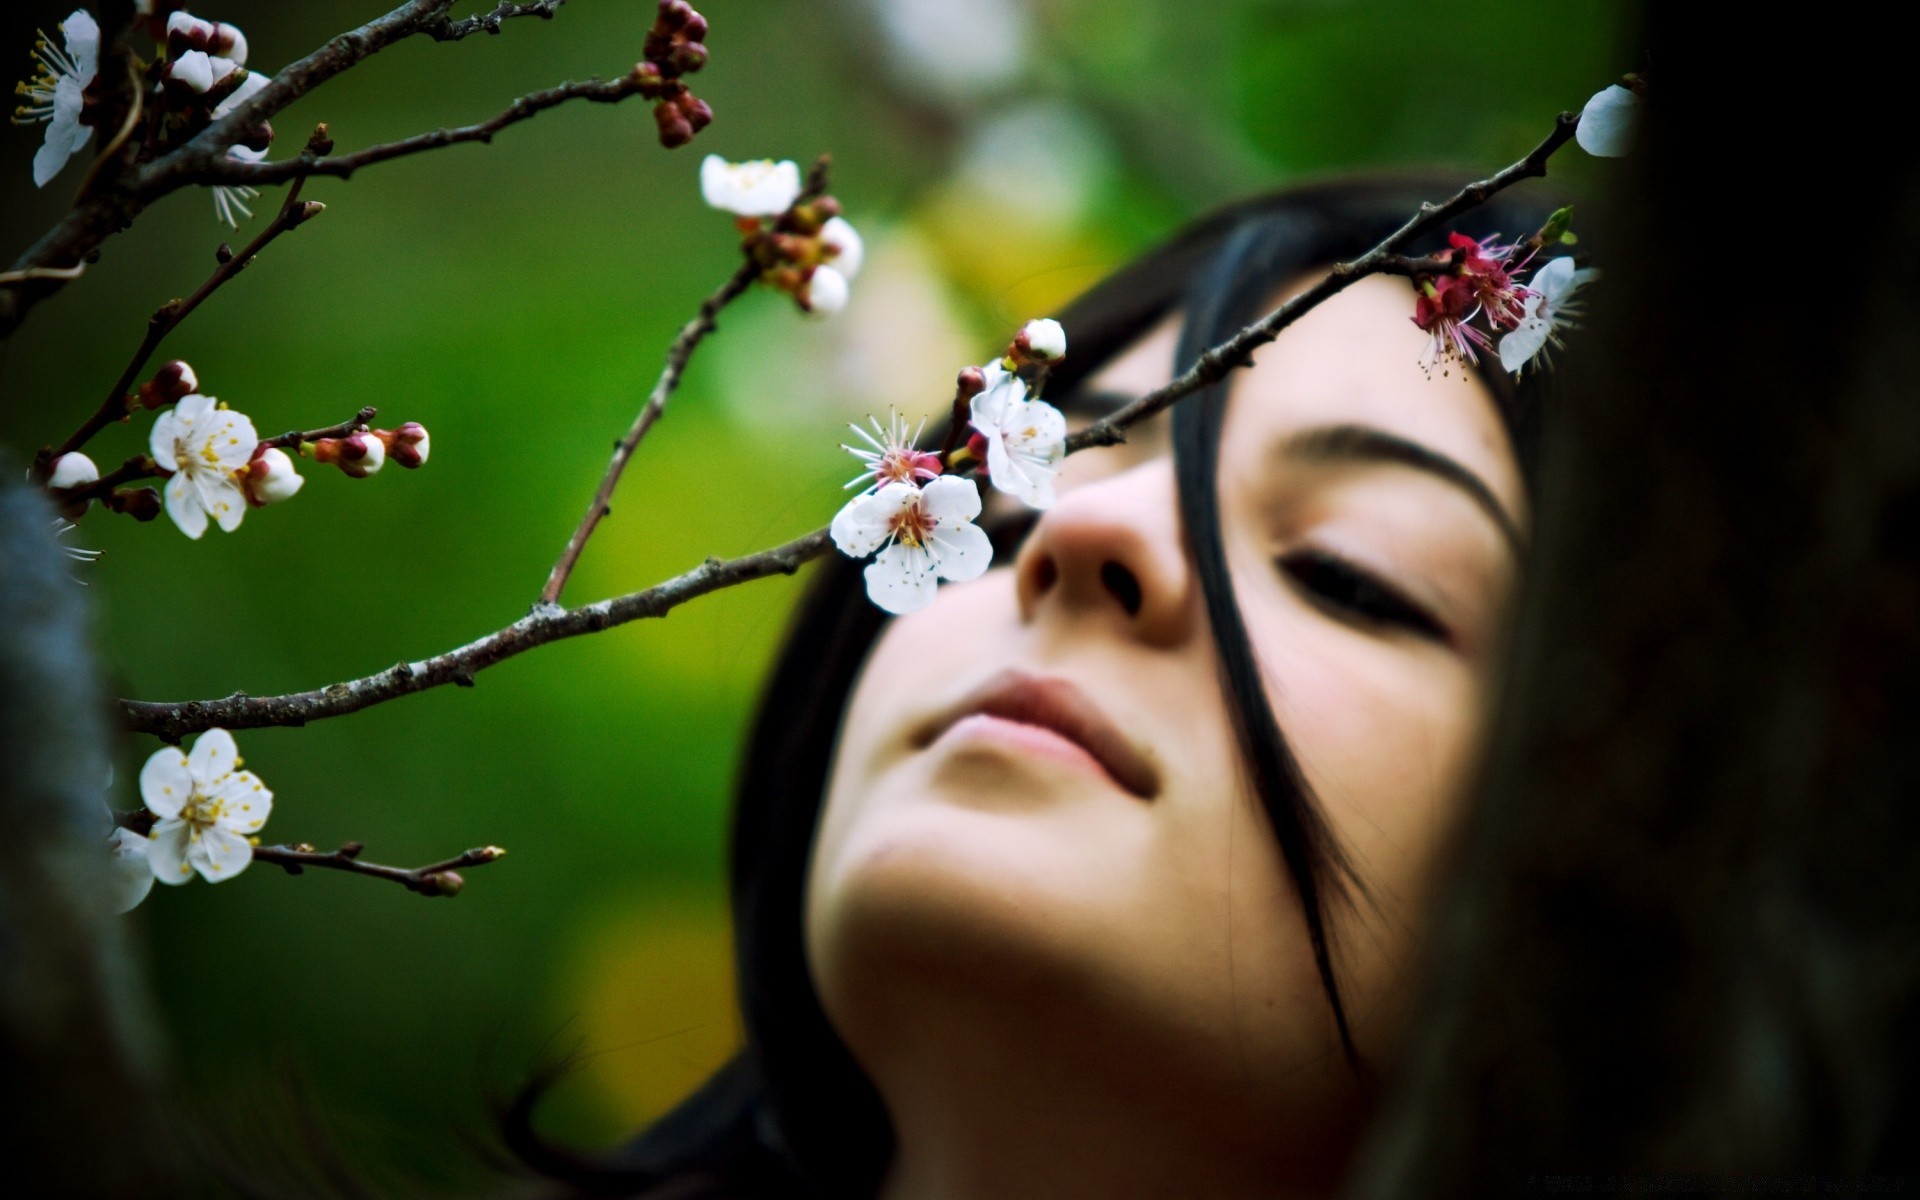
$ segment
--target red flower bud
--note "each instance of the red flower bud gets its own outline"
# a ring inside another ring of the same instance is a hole
[[[386,447],[381,438],[362,432],[357,432],[341,438],[323,438],[311,443],[313,457],[317,462],[336,465],[351,477],[362,478],[378,472],[385,463]]]
[[[393,431],[375,430],[374,434],[385,446],[388,456],[404,468],[415,469],[426,463],[430,450],[430,437],[424,426],[417,422],[406,422]]]
[[[660,0],[658,11],[658,24],[669,30],[680,30],[696,13],[685,0]]]
[[[969,437],[966,448],[969,455],[977,461],[976,473],[983,477],[988,475],[987,463],[988,445],[986,437],[978,432],[974,432]]]
[[[957,378],[957,397],[964,399],[969,399],[985,390],[986,384],[984,373],[979,367],[969,366],[959,372]]]
[[[159,492],[152,488],[118,490],[103,498],[103,504],[112,510],[124,513],[141,522],[151,521],[157,517],[163,508]]]
[[[663,148],[672,149],[684,145],[691,141],[694,135],[693,127],[678,107],[670,101],[662,100],[654,108],[654,117],[658,126],[659,140]]]
[[[651,61],[643,61],[636,63],[632,73],[632,78],[643,96],[656,99],[667,81],[658,64]]]
[[[688,92],[681,96],[678,105],[693,131],[697,133],[711,123],[713,114],[710,105]]]
[[[148,409],[157,409],[195,392],[198,387],[197,375],[185,360],[174,360],[163,365],[150,380],[140,386],[137,398],[140,405]]]
[[[697,72],[707,63],[708,55],[706,48],[702,43],[689,41],[676,44],[673,49],[670,64],[675,71],[683,74]]]
[[[689,41],[704,42],[708,32],[708,23],[705,17],[695,10],[689,9],[689,15],[680,28],[680,34]]]

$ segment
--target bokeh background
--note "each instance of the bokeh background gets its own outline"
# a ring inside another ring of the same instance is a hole
[[[1443,6],[1400,0],[826,0],[786,4],[707,0],[712,62],[693,82],[718,115],[691,148],[662,151],[645,104],[562,107],[499,136],[308,186],[327,214],[280,241],[188,321],[162,352],[194,363],[204,387],[271,432],[336,422],[364,403],[433,431],[432,462],[359,482],[311,464],[300,497],[191,543],[170,526],[90,513],[72,540],[108,552],[84,572],[114,690],[168,699],[304,689],[447,649],[525,612],[654,375],[667,339],[736,261],[732,229],[697,197],[699,157],[835,157],[834,189],[869,245],[851,306],[827,324],[802,320],[783,296],[755,293],[731,309],[633,466],[567,592],[575,603],[640,588],[715,554],[748,552],[823,523],[841,500],[843,422],[896,405],[916,415],[942,409],[954,371],[1197,213],[1254,190],[1343,170],[1416,163],[1496,168],[1622,69],[1614,5],[1511,0]],[[426,900],[372,880],[256,867],[229,884],[161,889],[130,917],[145,935],[158,1001],[191,1106],[243,1123],[275,1080],[294,1077],[361,1156],[440,1176],[474,1157],[460,1139],[542,1054],[577,1050],[584,1065],[544,1110],[547,1129],[578,1142],[611,1141],[665,1109],[737,1045],[722,878],[730,779],[751,705],[800,583],[776,578],[706,598],[652,621],[542,649],[485,672],[474,689],[441,689],[308,729],[242,732],[241,752],[276,794],[270,841],[366,842],[368,859],[412,866],[491,842],[511,850],[454,900]],[[569,78],[620,73],[636,59],[653,7],[638,0],[572,0],[552,22],[512,21],[500,36],[396,45],[278,117],[281,153],[325,119],[342,150],[492,115],[516,95]],[[197,191],[158,204],[0,350],[0,441],[21,455],[61,438],[100,401],[157,303],[198,286],[222,238],[241,244]],[[244,28],[254,68],[272,71],[387,7],[379,0],[209,0],[194,11]],[[41,130],[26,126],[0,144],[6,259],[58,218],[85,169],[79,161],[38,192],[27,167]],[[3,61],[24,76],[34,27],[53,29],[71,2],[8,4]],[[89,448],[104,468],[144,449],[148,419],[106,431]],[[130,808],[151,739],[119,747],[114,803]],[[1555,176],[1577,196],[1589,167],[1574,155]]]

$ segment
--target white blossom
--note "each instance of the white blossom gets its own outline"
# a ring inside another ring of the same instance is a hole
[[[869,597],[880,609],[902,615],[926,607],[934,599],[938,578],[961,583],[978,577],[991,566],[992,548],[986,533],[972,522],[982,509],[978,489],[970,479],[943,475],[920,489],[907,482],[893,482],[849,502],[834,518],[829,531],[840,551],[856,559],[878,550],[875,560],[864,572]]]
[[[988,475],[994,486],[1035,508],[1050,508],[1055,501],[1054,482],[1065,455],[1066,425],[1064,417],[1053,405],[1030,396],[1022,379],[994,363],[982,368],[988,386],[971,400],[970,423],[986,439]]]
[[[54,460],[48,480],[48,486],[57,489],[71,488],[95,482],[101,477],[96,465],[86,454],[76,451],[65,454]]]
[[[835,251],[831,264],[849,283],[859,275],[864,259],[864,244],[862,238],[852,225],[842,217],[836,216],[824,223],[819,234],[821,242]]]
[[[241,474],[240,484],[250,504],[259,507],[291,498],[304,486],[304,478],[298,474],[292,458],[277,447],[271,447],[256,455]]]
[[[1517,376],[1529,362],[1551,347],[1562,346],[1559,331],[1572,327],[1581,314],[1582,302],[1577,299],[1578,290],[1600,274],[1596,268],[1576,269],[1572,258],[1563,256],[1552,259],[1540,267],[1526,286],[1522,317],[1513,330],[1501,338],[1498,350],[1503,367]]]
[[[1057,321],[1050,319],[1038,319],[1027,322],[1018,336],[1023,339],[1030,354],[1037,359],[1050,362],[1057,361],[1065,356],[1067,343],[1064,329]]]
[[[1576,130],[1576,141],[1587,153],[1600,157],[1616,157],[1625,155],[1631,147],[1640,104],[1640,98],[1626,87],[1614,84],[1595,94],[1583,108]]]
[[[810,315],[823,318],[840,312],[846,305],[851,294],[846,277],[832,266],[822,265],[812,268],[798,298],[804,311]]]
[[[246,71],[243,77],[228,96],[215,105],[212,116],[217,120],[240,106],[268,85],[270,78],[260,72]],[[217,70],[224,64],[225,69],[214,76],[216,82],[224,78],[238,67],[237,63],[229,59],[215,58],[211,61]],[[264,158],[264,151],[258,153]]]
[[[149,859],[150,840],[124,827],[115,827],[108,836],[110,860],[108,875],[108,897],[114,913],[125,913],[138,906],[150,892],[155,879]]]
[[[891,482],[919,483],[939,477],[944,469],[939,455],[917,449],[918,438],[924,432],[925,420],[909,436],[904,417],[892,411],[885,426],[875,417],[870,417],[871,433],[856,424],[849,425],[853,432],[868,444],[867,448],[843,444],[841,448],[861,461],[865,469],[844,486],[848,488],[864,484],[863,492],[873,492]]]
[[[777,215],[792,205],[802,188],[798,165],[792,161],[757,160],[733,164],[717,155],[708,155],[702,162],[700,177],[702,195],[709,206],[741,216],[753,217]]]
[[[161,414],[152,431],[149,450],[158,465],[172,473],[165,487],[165,509],[183,533],[196,540],[203,535],[210,516],[228,533],[238,527],[247,509],[246,499],[234,475],[247,468],[258,440],[251,420],[243,414],[216,407],[215,399],[196,393],[183,397],[174,408]]]
[[[38,70],[15,90],[26,99],[15,111],[15,123],[48,123],[45,140],[33,159],[32,174],[36,187],[44,187],[91,137],[92,129],[82,122],[85,89],[98,70],[100,30],[94,18],[84,9],[75,10],[58,26],[64,42],[64,50],[56,49],[43,33],[37,40],[32,56]]]
[[[260,830],[271,811],[272,795],[254,774],[242,769],[233,738],[224,729],[213,728],[200,735],[189,755],[172,746],[163,748],[150,757],[140,773],[141,794],[146,807],[160,819],[151,833],[148,857],[153,877],[168,884],[185,883],[196,869],[208,882],[220,882],[244,870],[253,856],[248,836]]]
[[[246,202],[259,196],[258,189],[242,184],[217,184],[211,187],[216,218],[231,228],[237,229],[238,219],[235,213],[251,218],[254,214]],[[228,146],[227,157],[243,163],[256,164],[266,159],[266,150],[257,151],[241,145]]]

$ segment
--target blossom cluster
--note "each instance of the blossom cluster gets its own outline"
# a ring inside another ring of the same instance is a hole
[[[430,452],[429,432],[416,421],[389,430],[354,427],[339,435],[260,439],[251,418],[200,392],[198,374],[183,360],[167,363],[128,400],[128,408],[163,409],[149,433],[150,474],[165,476],[164,510],[185,535],[198,540],[212,522],[228,533],[237,528],[248,510],[291,498],[305,485],[283,443],[316,462],[334,465],[349,477],[362,478],[378,472],[389,458],[407,469],[424,465]],[[74,517],[86,509],[91,487],[102,479],[96,464],[86,454],[73,450],[49,463],[46,485]],[[110,490],[98,498],[109,507],[147,521],[158,515],[163,505],[152,489]]]
[[[759,160],[735,163],[711,154],[702,163],[700,178],[702,194],[708,206],[734,214],[746,254],[759,265],[761,281],[794,297],[803,312],[824,318],[843,309],[850,297],[850,284],[860,271],[865,251],[861,236],[843,216],[837,199],[825,194],[799,203],[804,188],[798,166],[792,160]]]
[[[1543,233],[1530,240],[1525,255],[1519,245],[1498,245],[1494,237],[1477,240],[1458,232],[1449,235],[1448,273],[1417,278],[1414,324],[1431,337],[1422,365],[1426,368],[1453,361],[1464,365],[1477,363],[1480,352],[1495,348],[1491,334],[1503,334],[1496,349],[1503,367],[1516,375],[1561,342],[1560,335],[1581,314],[1577,291],[1598,274],[1593,268],[1577,269],[1571,257],[1555,257],[1533,269],[1539,248],[1556,241],[1572,239],[1565,233],[1566,210],[1561,210]],[[1521,281],[1531,268],[1531,280]]]
[[[1065,332],[1056,321],[1029,321],[1000,360],[960,371],[954,414],[956,425],[971,430],[966,448],[947,455],[918,448],[924,423],[909,437],[904,420],[894,414],[885,426],[873,419],[871,433],[855,425],[853,430],[867,445],[842,447],[861,461],[864,470],[847,485],[864,487],[833,519],[829,532],[837,548],[854,559],[874,555],[864,574],[869,598],[883,610],[900,615],[926,607],[935,597],[939,581],[964,582],[984,574],[993,561],[989,536],[974,522],[983,508],[978,488],[972,479],[948,470],[970,462],[998,488],[1034,508],[1049,508],[1055,500],[1055,478],[1065,455],[1065,416],[1037,395],[1048,368],[1066,352]]]
[[[687,143],[711,122],[713,113],[708,104],[692,94],[682,77],[698,72],[707,63],[708,53],[704,42],[709,30],[706,18],[683,0],[660,0],[657,16],[644,44],[643,58],[632,70],[642,96],[656,101],[653,112],[661,145],[671,150]]]
[[[189,754],[168,746],[151,755],[140,772],[139,786],[151,832],[143,834],[123,825],[109,833],[114,907],[127,911],[144,900],[155,880],[175,886],[189,881],[196,872],[211,884],[232,878],[251,864],[256,835],[272,811],[273,794],[253,772],[244,770],[233,737],[224,729],[212,728],[200,735]]]

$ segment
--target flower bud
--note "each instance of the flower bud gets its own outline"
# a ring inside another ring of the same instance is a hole
[[[658,128],[659,141],[664,148],[671,149],[684,145],[691,141],[694,135],[693,127],[678,107],[670,101],[662,100],[654,107],[654,115]]]
[[[968,366],[959,372],[957,378],[957,396],[962,399],[968,399],[985,390],[986,384],[984,373],[980,367]]]
[[[189,52],[196,51],[204,52],[210,49],[217,35],[217,27],[214,23],[194,16],[183,11],[176,11],[169,15],[166,26],[166,37],[169,53],[176,61]]]
[[[445,896],[450,897],[458,894],[465,886],[464,879],[457,871],[445,870],[424,875],[420,881],[420,893],[427,896]]]
[[[314,460],[336,465],[346,474],[355,478],[363,478],[378,472],[385,463],[386,453],[384,443],[377,437],[364,432],[357,432],[342,438],[322,438],[312,443]]]
[[[223,22],[214,24],[207,48],[211,53],[229,58],[236,64],[245,64],[248,52],[248,44],[242,31],[236,26]]]
[[[819,234],[822,244],[833,252],[832,263],[835,269],[850,282],[857,277],[862,266],[864,254],[863,240],[851,224],[839,216],[833,216],[824,223]]]
[[[334,142],[331,137],[328,123],[322,121],[316,125],[306,144],[306,152],[317,157],[328,156],[334,148]]]
[[[709,56],[704,44],[695,41],[677,43],[672,50],[670,65],[677,72],[683,74],[698,72],[706,63]]]
[[[276,446],[257,450],[247,467],[239,473],[239,481],[251,506],[258,507],[290,498],[301,489],[305,480],[297,473],[292,458]]]
[[[100,476],[96,464],[86,455],[77,451],[64,454],[52,462],[47,483],[48,488],[63,489],[76,487],[97,482]]]
[[[811,315],[824,318],[840,311],[846,306],[850,293],[846,278],[834,267],[823,265],[813,268],[808,275],[797,297],[803,310]]]
[[[162,366],[151,379],[140,387],[137,398],[140,405],[148,409],[157,409],[198,391],[198,376],[185,360],[173,360]]]
[[[984,478],[988,475],[987,461],[989,444],[987,438],[981,433],[976,431],[971,434],[966,445],[966,451],[978,464],[975,472]]]
[[[153,521],[162,511],[162,498],[155,488],[146,488],[117,490],[103,500],[103,504],[114,511],[126,514],[141,522]]]
[[[653,98],[657,97],[666,81],[660,67],[652,61],[642,61],[635,64],[631,77],[643,95]]]
[[[414,469],[426,463],[429,454],[430,442],[428,431],[419,422],[406,422],[393,431],[375,430],[375,434],[383,443],[389,457],[404,468]]]
[[[665,29],[678,31],[696,14],[689,3],[683,0],[660,0],[658,8],[658,24]]]
[[[708,23],[705,17],[697,11],[689,8],[687,17],[679,29],[680,35],[689,41],[703,43],[708,31]]]
[[[184,53],[168,62],[165,78],[194,93],[206,93],[216,81],[212,59],[203,51],[193,50]]]
[[[709,104],[688,92],[679,97],[678,106],[693,131],[697,133],[711,123],[713,114]]]
[[[1030,320],[1021,330],[1014,341],[1014,350],[1018,356],[1029,358],[1039,362],[1055,362],[1063,358],[1066,352],[1066,336],[1063,328],[1057,321],[1049,319]]]

